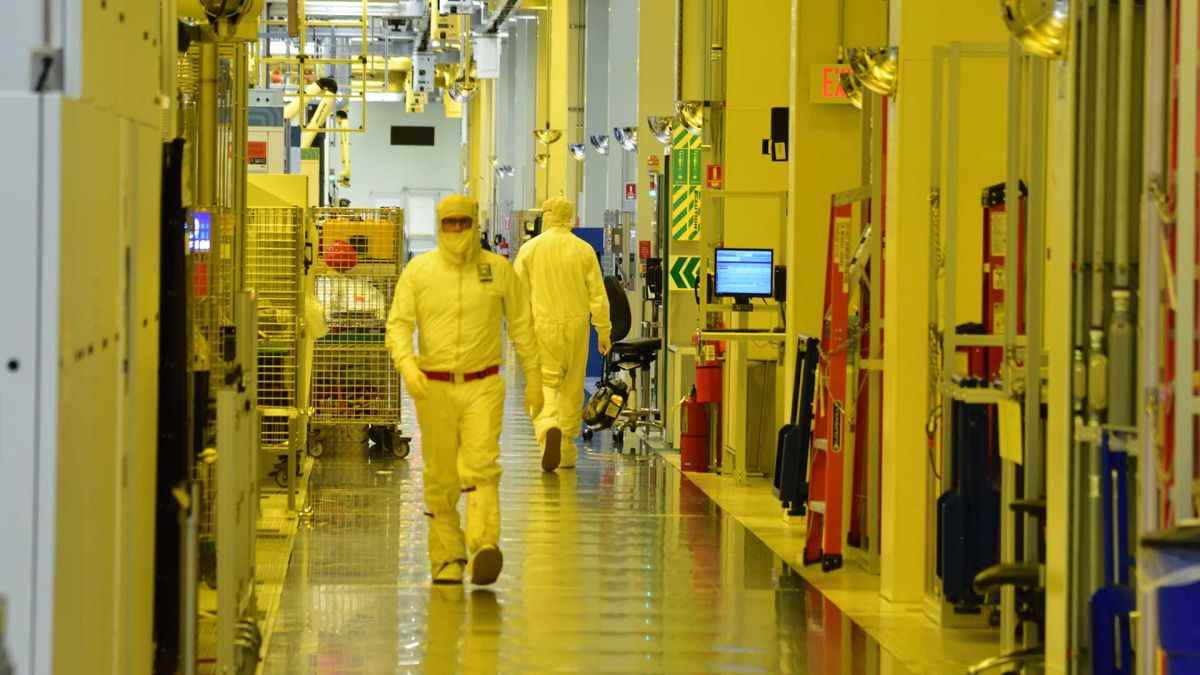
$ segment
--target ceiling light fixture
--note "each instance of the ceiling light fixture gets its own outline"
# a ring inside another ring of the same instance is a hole
[[[581,143],[577,144],[573,143],[568,145],[569,150],[573,158],[578,161],[583,161],[585,157],[585,145]]]
[[[592,135],[588,138],[591,144],[598,154],[603,155],[607,155],[608,151],[609,137],[606,135],[600,134],[602,135]]]
[[[676,118],[663,116],[649,116],[647,119],[647,125],[656,139],[661,143],[665,145],[670,145],[672,141],[673,130],[679,123]]]
[[[537,166],[544,168],[548,165],[549,154],[545,153],[537,153],[534,158]]]
[[[533,132],[535,139],[540,143],[547,146],[556,142],[562,137],[562,131],[557,129],[550,129],[548,121],[545,129],[535,129]]]
[[[1052,0],[1050,6],[1042,10],[1041,15],[1031,21],[1024,10],[1025,0],[1000,0],[1004,20],[1010,32],[1026,52],[1049,59],[1061,59],[1066,55],[1069,41],[1070,21],[1070,0]]]
[[[862,86],[857,79],[852,73],[842,73],[840,76],[840,83],[847,99],[854,107],[861,110],[863,106],[863,97]]]
[[[703,102],[699,101],[676,101],[675,106],[676,112],[680,120],[688,131],[695,135],[701,136],[704,124]]]
[[[885,96],[895,95],[898,89],[899,65],[898,47],[874,48],[855,48],[849,50],[849,60],[852,71],[859,84],[876,93]]]
[[[614,127],[613,132],[613,137],[623,149],[629,152],[635,152],[637,149],[637,127]]]

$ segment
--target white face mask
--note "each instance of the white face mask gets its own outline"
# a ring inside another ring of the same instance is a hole
[[[472,229],[461,232],[453,233],[441,232],[439,238],[439,245],[445,253],[458,262],[463,262],[478,245],[478,237]]]

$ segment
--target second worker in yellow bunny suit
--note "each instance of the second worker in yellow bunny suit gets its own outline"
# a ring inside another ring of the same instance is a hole
[[[521,246],[513,268],[529,288],[546,404],[534,423],[542,453],[542,468],[546,471],[574,467],[577,459],[576,441],[580,432],[590,324],[596,330],[601,354],[607,354],[611,347],[610,340],[611,323],[607,296],[596,252],[589,244],[572,233],[575,217],[573,204],[557,196],[543,203],[542,233]]]

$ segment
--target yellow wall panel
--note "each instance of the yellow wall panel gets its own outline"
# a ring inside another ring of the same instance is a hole
[[[156,99],[160,74],[158,3],[141,0],[107,0],[103,2],[80,2],[83,13],[83,99],[92,101],[100,108],[117,111],[145,124],[158,125],[160,113]]]
[[[60,408],[55,613],[55,656],[57,673],[102,672],[116,670],[116,642],[121,634],[116,616],[118,524],[117,502],[119,437],[116,398],[121,354],[126,337],[119,324],[119,268],[123,260],[118,214],[120,209],[115,171],[89,171],[79,163],[64,165],[62,180],[61,335]],[[118,157],[119,129],[114,115],[69,101],[63,107],[63,146],[75,148],[80,157]]]
[[[813,104],[810,99],[812,65],[835,62],[838,49],[837,4],[815,0],[795,0],[792,4],[791,101],[790,163],[789,167],[790,207],[789,325],[792,330],[808,335],[820,335],[827,253],[829,208],[832,194],[859,186],[861,182],[861,115],[853,107]],[[873,0],[849,0],[847,6],[847,25],[861,32],[857,44],[877,44],[883,40],[883,6]]]
[[[154,501],[157,466],[157,422],[159,342],[160,231],[159,211],[161,144],[159,128],[127,123],[133,146],[126,156],[132,163],[128,175],[135,194],[130,200],[135,209],[129,213],[127,229],[131,254],[129,285],[133,304],[129,313],[131,366],[124,407],[125,443],[127,474],[124,484],[123,506],[126,526],[124,561],[128,630],[125,673],[148,673],[151,669],[154,581],[155,510],[146,507]]]
[[[893,601],[921,601],[925,592],[930,507],[927,497],[928,464],[924,426],[927,413],[928,347],[928,270],[930,165],[931,71],[933,46],[952,42],[1001,43],[1008,39],[994,4],[942,2],[938,0],[900,0],[891,5],[892,42],[900,44],[900,90],[890,114],[887,176],[888,184],[885,292],[883,450],[882,593]],[[980,248],[978,234],[980,182],[997,182],[1003,178],[1002,150],[1005,136],[1003,95],[984,91],[968,82],[962,100],[962,119],[979,138],[963,138],[961,145],[960,199],[954,207],[960,215],[962,281],[960,319],[970,318],[965,310],[979,303]],[[986,66],[964,66],[964,73],[987,73]],[[994,78],[989,85],[1003,87],[1004,78]]]
[[[247,174],[247,207],[296,207],[307,208],[309,181],[308,177],[301,174]]]
[[[150,667],[153,584],[157,382],[160,129],[124,119],[89,102],[66,101],[63,108],[62,224],[60,334],[61,346],[55,618],[55,671],[64,673],[93,672],[148,673]],[[95,170],[96,157],[109,161],[107,170]]]

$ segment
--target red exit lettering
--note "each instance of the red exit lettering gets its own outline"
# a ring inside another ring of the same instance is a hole
[[[825,98],[843,98],[847,95],[841,85],[840,76],[843,72],[849,72],[849,69],[845,67],[832,66],[823,68],[823,79],[822,96]]]

